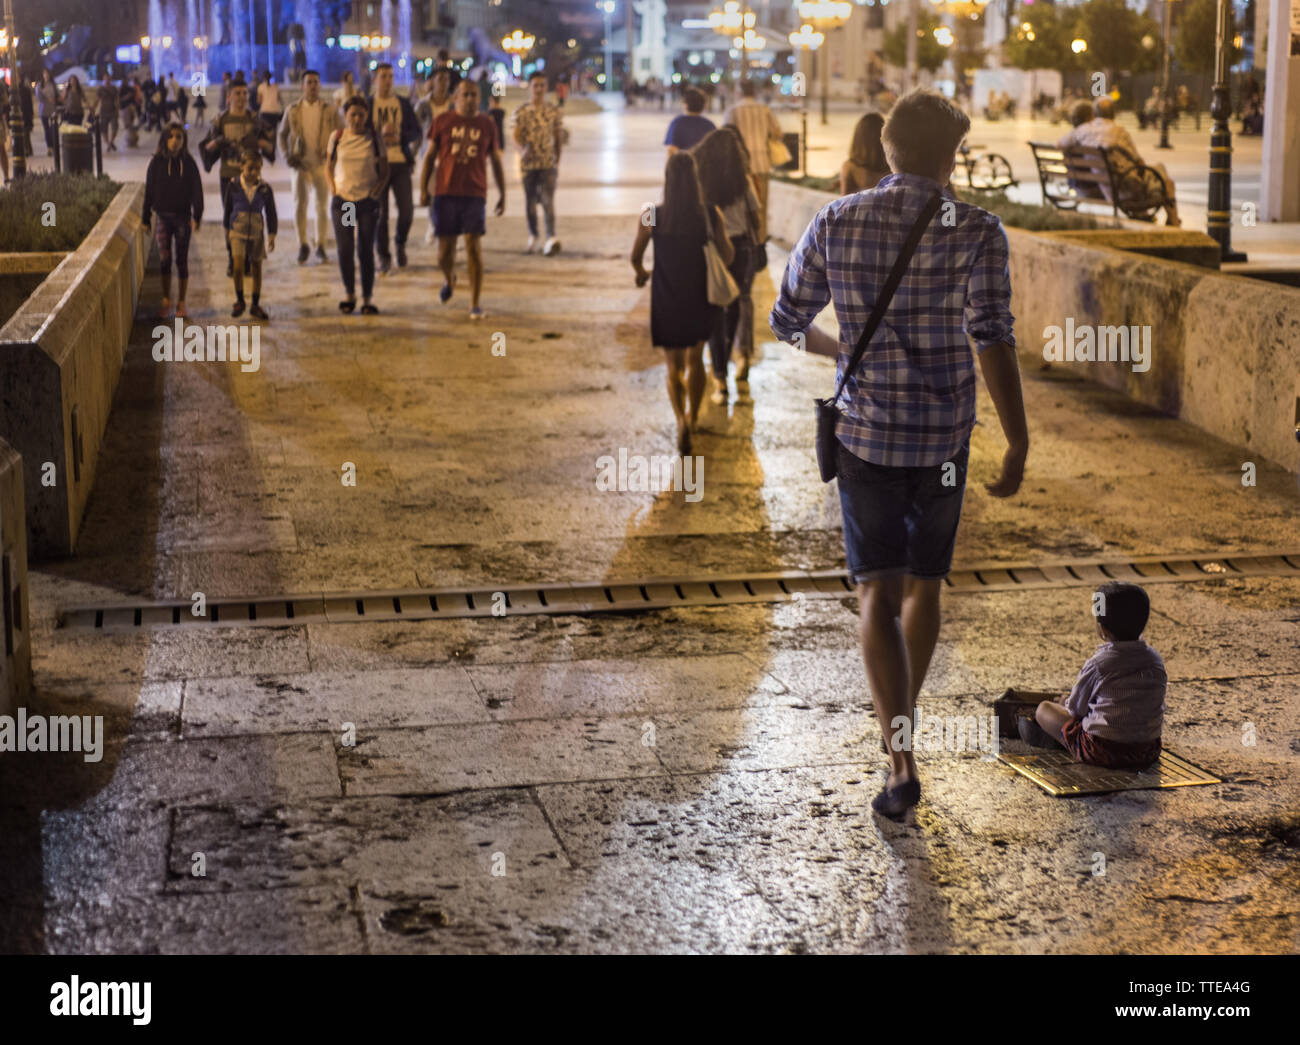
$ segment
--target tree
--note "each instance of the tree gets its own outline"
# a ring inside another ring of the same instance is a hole
[[[1124,0],[1091,0],[1080,8],[1078,34],[1086,41],[1088,49],[1082,57],[1084,66],[1103,69],[1110,73],[1121,71],[1148,71],[1159,66],[1158,48],[1146,49],[1141,44],[1142,36],[1154,34],[1155,39],[1162,39],[1160,29],[1153,20],[1130,9]]]
[[[1076,36],[1075,28],[1079,18],[1078,9],[1039,5],[1035,5],[1032,10],[1022,9],[1023,20],[1015,33],[1004,45],[1004,54],[1008,64],[1018,69],[1049,69],[1063,71],[1078,67],[1078,59],[1071,50],[1071,42]]]
[[[1217,14],[1217,0],[1184,0],[1173,9],[1176,25],[1174,36],[1174,55],[1180,69],[1190,72],[1205,73],[1215,73]],[[1239,61],[1241,51],[1229,43],[1229,64]],[[1229,33],[1235,35],[1235,17]]]
[[[932,73],[940,68],[948,56],[948,50],[934,39],[934,31],[941,23],[931,14],[922,11],[918,17],[917,40],[917,67]],[[905,19],[886,35],[883,42],[883,54],[892,65],[903,68],[907,65],[907,23]]]

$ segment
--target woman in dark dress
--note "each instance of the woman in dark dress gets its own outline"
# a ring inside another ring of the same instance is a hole
[[[653,343],[667,351],[667,390],[677,423],[677,447],[683,455],[691,453],[691,434],[696,425],[705,387],[703,347],[718,323],[720,310],[708,302],[704,246],[711,238],[726,265],[732,263],[733,253],[722,213],[715,207],[706,207],[693,155],[680,151],[667,159],[663,203],[647,208],[641,215],[631,258],[639,287],[652,278],[643,265],[644,250],[653,241],[654,247],[653,281],[651,287],[651,335]]]

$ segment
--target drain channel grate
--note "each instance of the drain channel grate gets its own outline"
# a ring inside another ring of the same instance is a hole
[[[646,579],[641,581],[293,595],[236,599],[208,599],[206,616],[193,617],[189,601],[124,603],[62,610],[57,625],[63,629],[116,631],[163,627],[280,626],[327,622],[417,620],[548,614],[583,614],[845,597],[854,590],[845,571],[791,571],[739,576]],[[1094,586],[1114,578],[1143,584],[1260,576],[1300,577],[1300,551],[1279,554],[1102,561],[1033,565],[1001,565],[955,569],[944,582],[950,592],[981,592]]]

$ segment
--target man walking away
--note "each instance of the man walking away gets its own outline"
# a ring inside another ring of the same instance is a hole
[[[741,84],[742,101],[727,112],[724,123],[736,125],[740,132],[750,157],[750,172],[753,176],[761,210],[762,227],[766,230],[767,222],[769,185],[772,168],[768,142],[782,140],[782,131],[779,123],[769,107],[756,99],[754,81],[745,79]]]
[[[471,287],[470,319],[481,320],[485,314],[479,305],[483,276],[481,239],[484,234],[487,189],[486,166],[490,160],[498,192],[494,214],[503,215],[505,206],[505,178],[492,117],[479,113],[479,86],[471,80],[462,80],[457,90],[455,108],[436,119],[430,131],[430,144],[421,174],[421,184],[427,186],[431,169],[434,176],[433,214],[438,245],[438,261],[445,280],[438,297],[445,304],[452,296],[456,281],[454,269],[457,239],[464,234]],[[427,194],[421,194],[421,206],[430,202]]]
[[[376,69],[373,95],[370,100],[371,123],[386,148],[390,177],[381,200],[377,235],[381,274],[387,274],[392,269],[392,257],[389,246],[389,192],[396,201],[397,214],[393,236],[398,267],[403,269],[407,264],[406,245],[414,213],[412,178],[414,151],[421,138],[420,126],[409,100],[396,94],[393,88],[394,75],[391,63],[380,63]]]
[[[713,122],[702,115],[708,98],[696,87],[687,87],[682,96],[686,113],[677,116],[670,122],[664,141],[669,157],[680,150],[691,149],[716,128]]]
[[[316,258],[323,263],[327,258],[324,248],[328,235],[326,212],[328,187],[326,173],[328,143],[333,132],[342,125],[335,109],[321,97],[319,72],[307,69],[302,76],[302,97],[290,106],[280,132],[280,142],[288,164],[293,170],[293,193],[295,208],[295,226],[299,241],[298,264],[306,264],[310,254],[307,226],[307,199],[309,191],[313,194],[315,205]]]
[[[919,243],[856,371],[848,375],[837,401],[836,462],[848,567],[859,593],[863,660],[882,735],[890,740],[891,773],[872,806],[885,816],[900,817],[920,800],[917,767],[897,721],[911,720],[940,629],[940,590],[951,565],[966,478],[970,433],[975,420],[975,378],[968,336],[976,345],[983,374],[1008,443],[999,480],[985,488],[994,497],[1012,496],[1022,481],[1028,441],[1013,335],[1007,237],[997,217],[942,190],[952,175],[958,147],[969,129],[969,118],[937,92],[917,90],[892,107],[881,136],[892,173],[872,189],[835,200],[818,212],[792,253],[771,318],[772,329],[783,342],[804,334],[810,349],[838,355],[841,376],[910,234],[919,231]],[[841,322],[838,342],[813,327],[813,319],[830,302]]]
[[[562,140],[561,113],[558,107],[547,103],[545,99],[547,82],[544,72],[534,72],[529,79],[530,100],[518,109],[514,116],[513,140],[521,150],[520,160],[525,198],[525,212],[530,235],[526,252],[531,254],[535,251],[538,239],[536,208],[540,202],[544,217],[546,236],[543,253],[549,257],[559,251],[560,243],[555,234],[554,200]]]

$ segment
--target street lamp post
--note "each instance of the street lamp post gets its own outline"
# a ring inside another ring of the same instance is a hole
[[[730,39],[729,51],[735,51],[737,55],[737,67],[733,74],[733,92],[740,80],[748,78],[746,51],[760,49],[766,42],[755,36],[756,15],[749,8],[748,0],[726,0],[722,8],[711,11],[708,16],[710,29]]]
[[[1221,260],[1225,262],[1246,261],[1246,255],[1231,248],[1231,134],[1228,121],[1230,113],[1229,82],[1229,57],[1232,40],[1232,8],[1229,0],[1218,0],[1216,34],[1216,73],[1211,106],[1212,126],[1207,216],[1207,233],[1221,245]]]
[[[825,39],[824,34],[815,31],[811,25],[805,24],[798,30],[789,34],[788,39],[792,46],[814,54]],[[805,75],[801,93],[801,131],[800,135],[801,147],[801,169],[803,177],[808,177],[808,138],[807,123],[808,109],[807,79]]]
[[[1164,49],[1161,108],[1161,136],[1157,147],[1163,149],[1172,149],[1168,135],[1171,107],[1171,62],[1172,40],[1171,33],[1173,0],[1164,0]]]
[[[840,28],[847,23],[852,13],[852,5],[846,0],[801,0],[798,7],[800,17],[815,28],[828,32]],[[829,43],[820,60],[821,86],[821,125],[828,125],[829,89]]]
[[[616,0],[602,0],[596,5],[603,12],[604,22],[604,70],[605,80],[604,87],[607,93],[613,89],[612,62],[612,16],[616,8]]]
[[[26,177],[27,137],[21,102],[21,87],[18,72],[16,27],[12,0],[4,0],[4,35],[10,73],[9,111],[8,118],[12,148],[12,170],[14,179]]]

